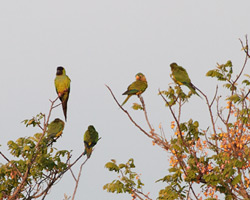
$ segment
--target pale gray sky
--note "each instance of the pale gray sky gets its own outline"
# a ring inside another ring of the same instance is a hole
[[[151,192],[151,198],[155,199],[160,189],[164,188],[165,184],[153,183],[167,174],[168,162],[168,155],[160,148],[152,145],[151,141],[134,126],[116,105],[104,84],[108,84],[113,90],[119,101],[123,101],[125,97],[121,95],[134,80],[136,72],[142,72],[146,75],[149,86],[143,96],[147,106],[151,122],[156,129],[162,124],[168,136],[172,134],[170,127],[171,117],[161,98],[157,94],[158,88],[166,89],[172,81],[169,76],[170,72],[169,63],[176,62],[188,70],[192,82],[205,92],[212,96],[214,90],[215,82],[209,78],[205,78],[205,74],[209,69],[214,68],[217,62],[224,63],[231,58],[237,72],[242,65],[244,56],[238,38],[244,39],[245,34],[250,34],[249,17],[250,0],[237,1],[217,0],[204,1],[192,0],[188,1],[184,0],[175,1],[165,0],[152,1],[146,0],[113,0],[71,1],[62,0],[44,1],[0,1],[0,57],[2,92],[0,103],[1,151],[6,152],[8,140],[14,140],[22,136],[31,136],[40,129],[26,128],[20,122],[24,119],[30,118],[40,112],[47,113],[50,105],[49,100],[56,97],[54,82],[56,67],[60,65],[64,66],[68,75],[71,79],[71,90],[68,106],[68,119],[63,136],[56,144],[57,149],[72,149],[75,158],[83,151],[82,137],[88,125],[93,123],[102,138],[98,144],[91,158],[84,167],[76,199],[100,200],[118,200],[130,199],[129,195],[115,195],[102,190],[102,186],[116,177],[104,168],[105,163],[114,158],[119,162],[125,162],[133,156],[137,167],[136,171],[142,174],[142,181],[146,184],[144,192]],[[206,112],[200,111],[205,108],[205,104],[199,97],[193,97],[190,101],[190,107],[184,108],[187,112],[182,119],[199,119],[205,130],[208,126]],[[63,194],[72,195],[74,187],[74,181],[69,173],[53,189],[47,199],[63,199]],[[125,106],[140,123],[144,126],[143,114],[130,108],[133,102],[138,102],[137,97],[132,97]],[[51,120],[57,117],[64,118],[61,107],[54,111]],[[75,166],[73,171],[78,172],[79,166]],[[248,67],[245,73],[250,73]],[[4,161],[0,156],[0,163]]]

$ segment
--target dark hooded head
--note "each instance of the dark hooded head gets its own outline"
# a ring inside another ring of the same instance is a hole
[[[58,66],[57,69],[56,75],[62,75],[66,74],[65,70],[62,66]]]

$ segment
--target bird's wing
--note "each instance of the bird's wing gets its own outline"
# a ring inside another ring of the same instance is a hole
[[[175,70],[173,74],[173,75],[177,82],[178,81],[182,83],[185,84],[185,83],[188,84],[191,82],[189,77],[185,69],[184,68],[180,68],[176,70]]]

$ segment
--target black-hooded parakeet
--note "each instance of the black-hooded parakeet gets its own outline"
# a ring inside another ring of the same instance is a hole
[[[62,134],[64,127],[65,123],[61,119],[57,118],[49,124],[47,128],[48,128],[47,131],[47,135],[50,140],[55,140],[62,135]]]
[[[65,121],[67,121],[67,104],[69,96],[70,90],[70,84],[71,80],[70,79],[66,74],[66,72],[64,68],[60,66],[58,67],[57,68],[56,77],[54,81],[55,83],[55,85],[56,91],[62,103],[62,106],[65,118]]]
[[[84,135],[84,140],[85,150],[84,155],[87,154],[87,158],[90,158],[92,152],[92,148],[96,145],[99,139],[99,137],[98,133],[95,129],[93,125],[89,125],[87,130]]]
[[[171,77],[176,83],[180,85],[184,85],[188,87],[191,91],[192,93],[197,95],[200,96],[196,91],[196,89],[194,85],[192,84],[187,72],[186,71],[183,67],[179,66],[175,63],[171,63],[173,64],[170,64],[171,70],[172,72]]]
[[[125,104],[132,95],[137,95],[139,98],[139,95],[143,93],[146,89],[148,86],[146,78],[142,73],[137,73],[135,77],[136,77],[136,81],[135,81],[130,85],[128,86],[127,91],[122,94],[124,95],[128,95],[127,97],[122,104],[122,106]]]

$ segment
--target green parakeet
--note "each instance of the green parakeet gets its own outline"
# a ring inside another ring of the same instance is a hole
[[[173,64],[170,64],[171,70],[172,72],[171,77],[176,83],[180,85],[184,85],[188,87],[191,91],[192,93],[197,95],[200,96],[195,90],[196,89],[194,85],[192,84],[187,72],[186,71],[183,67],[179,66],[175,63],[171,63]]]
[[[58,67],[57,68],[56,77],[54,81],[55,83],[55,85],[56,91],[62,103],[62,106],[65,118],[65,121],[67,121],[67,104],[69,96],[70,90],[70,84],[71,80],[70,79],[66,74],[66,72],[64,68],[60,66]]]
[[[127,91],[122,94],[123,95],[128,95],[127,97],[122,104],[122,106],[125,104],[132,95],[137,95],[139,98],[139,95],[143,93],[146,89],[148,86],[146,78],[142,73],[137,73],[135,77],[136,77],[136,81],[135,81],[130,85],[128,86]]]
[[[54,140],[61,136],[64,128],[65,123],[61,119],[57,118],[55,120],[51,122],[48,126],[47,133],[48,138],[52,140]]]
[[[87,154],[87,158],[90,158],[92,152],[92,148],[95,146],[99,139],[99,137],[98,133],[95,129],[93,125],[89,125],[87,130],[84,135],[84,140],[85,150],[84,155]]]

